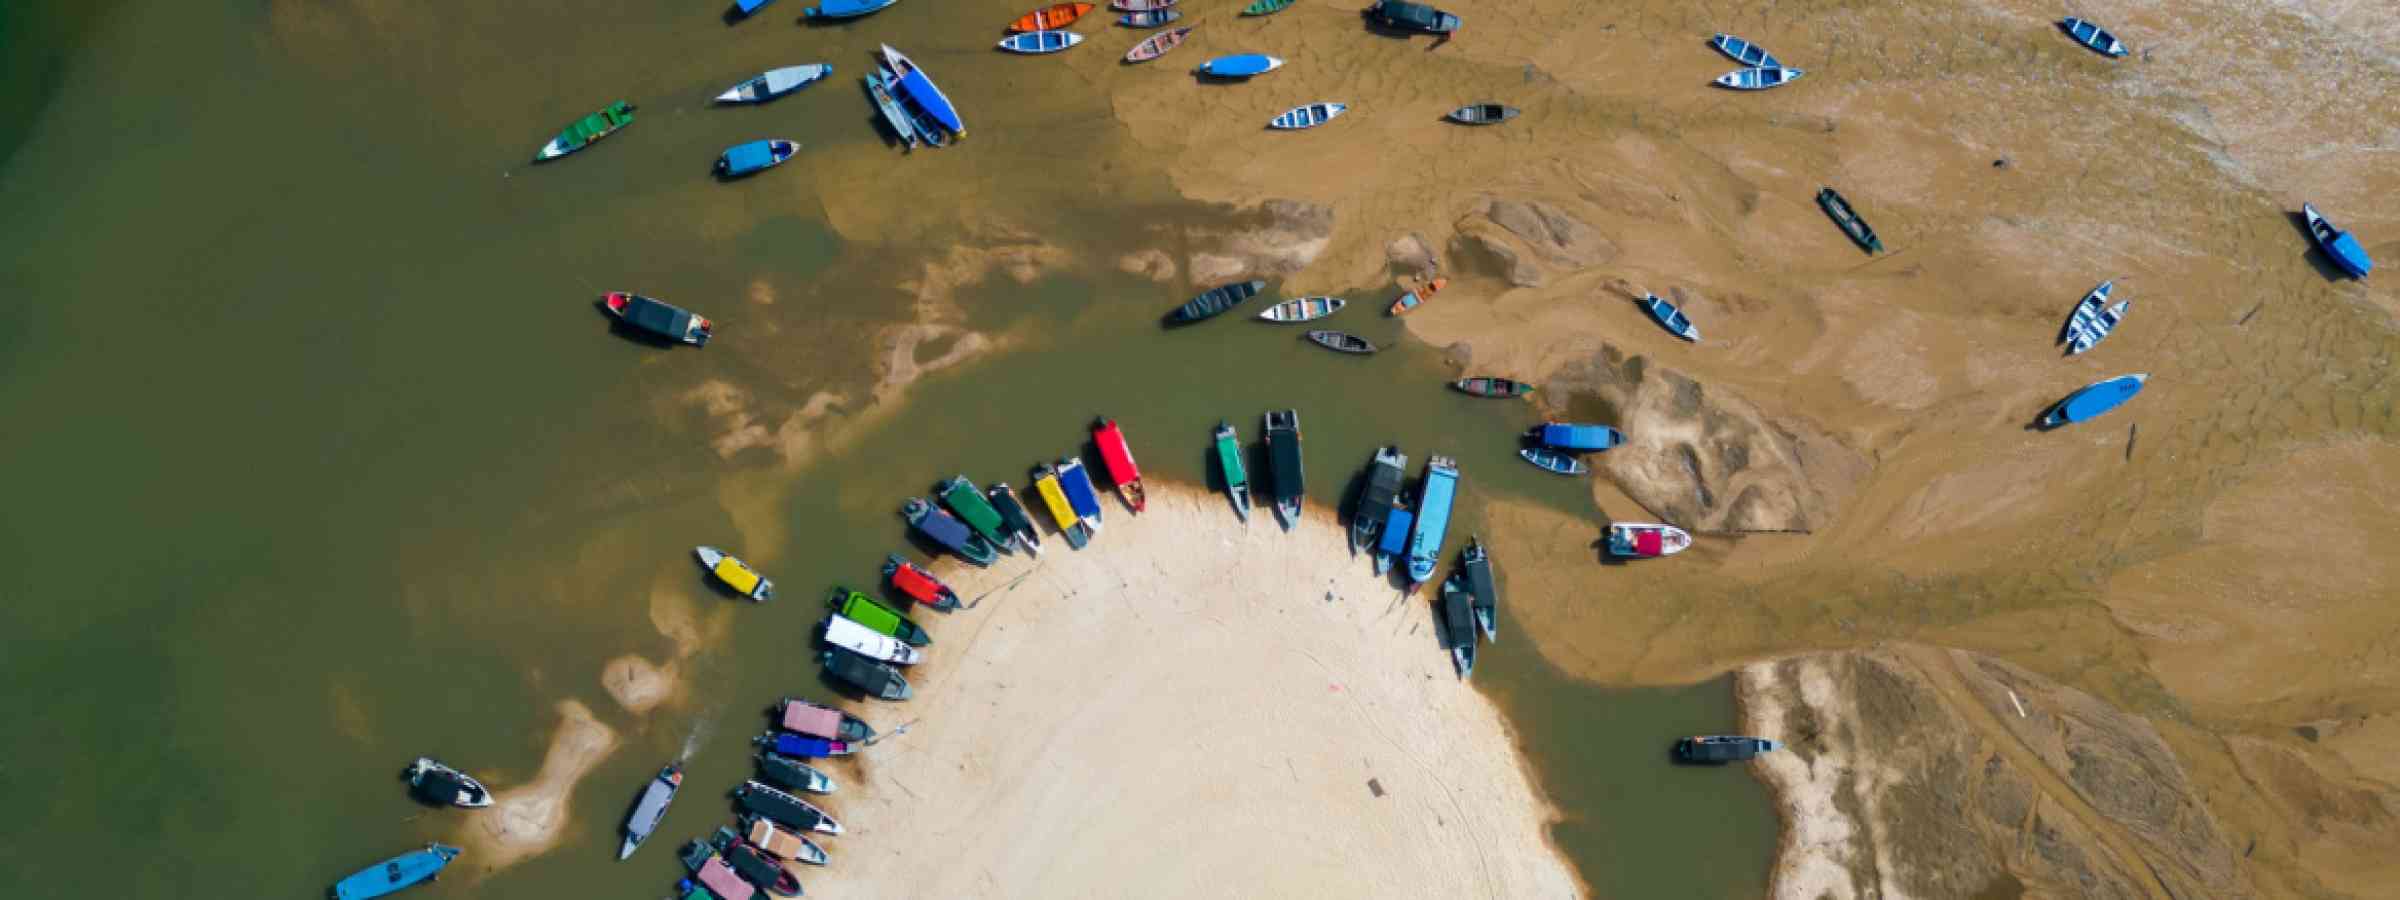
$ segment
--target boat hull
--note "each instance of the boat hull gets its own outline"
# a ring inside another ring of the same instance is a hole
[[[2304,204],[2303,213],[2313,242],[2339,269],[2354,278],[2365,278],[2372,270],[2373,262],[2354,236],[2337,228],[2310,204]]]
[[[462,852],[460,848],[434,843],[422,849],[403,854],[364,869],[337,882],[330,893],[335,900],[368,900],[388,895],[433,878]]]
[[[2073,393],[2044,413],[2040,423],[2043,428],[2054,428],[2099,417],[2128,401],[2141,391],[2146,382],[2147,374],[2133,374],[2097,382]]]
[[[1675,526],[1657,523],[1623,523],[1610,525],[1604,544],[1610,556],[1631,559],[1657,558],[1678,553],[1689,547],[1691,540],[1689,533]]]
[[[1456,488],[1458,472],[1455,462],[1444,456],[1434,456],[1429,459],[1413,528],[1408,545],[1409,574],[1412,587],[1431,579],[1438,564]]]

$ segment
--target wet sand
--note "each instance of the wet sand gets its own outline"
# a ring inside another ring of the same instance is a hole
[[[619,738],[615,730],[595,717],[592,711],[578,700],[564,700],[556,708],[561,717],[537,775],[527,784],[495,789],[493,807],[481,811],[466,828],[463,844],[473,852],[472,863],[483,872],[506,867],[557,846],[571,820],[573,795],[578,784],[616,749]]]
[[[1265,509],[1245,528],[1220,494],[1160,485],[1139,517],[1110,500],[1103,531],[1080,553],[1054,539],[1038,565],[1014,557],[987,571],[944,564],[939,573],[977,606],[938,621],[929,661],[910,672],[918,697],[905,704],[870,704],[863,712],[884,732],[907,727],[842,767],[833,810],[850,832],[829,842],[834,864],[807,877],[809,892],[858,897],[1141,896],[1348,897],[1567,897],[1579,893],[1572,871],[1543,838],[1551,812],[1532,785],[1495,707],[1454,675],[1423,595],[1405,599],[1346,551],[1346,534],[1323,507],[1310,508],[1295,533],[1282,533]]]

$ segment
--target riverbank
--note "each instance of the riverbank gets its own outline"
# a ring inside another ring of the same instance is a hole
[[[1103,530],[1079,553],[1054,538],[1038,563],[1011,557],[989,571],[942,564],[938,572],[976,606],[938,620],[928,662],[910,671],[918,699],[863,710],[881,730],[909,729],[839,767],[833,810],[850,832],[829,842],[834,864],[807,879],[811,892],[866,897],[944,896],[1565,897],[1580,894],[1573,872],[1544,838],[1553,813],[1536,792],[1497,708],[1456,676],[1438,643],[1427,591],[1403,598],[1349,549],[1331,511],[1312,505],[1295,532],[1283,533],[1263,507],[1245,527],[1220,494],[1159,484],[1139,517],[1110,500]]]

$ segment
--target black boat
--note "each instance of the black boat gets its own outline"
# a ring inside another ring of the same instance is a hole
[[[811,830],[827,834],[840,835],[844,830],[841,825],[812,804],[794,795],[756,781],[749,781],[734,791],[734,796],[745,811],[762,816],[781,825],[805,831]]]
[[[1361,337],[1344,332],[1328,330],[1307,331],[1306,338],[1319,345],[1338,352],[1361,355],[1374,353],[1377,349],[1372,343]]]
[[[493,801],[491,794],[479,781],[465,773],[429,757],[420,757],[412,763],[406,774],[412,793],[425,802],[467,808],[489,807]]]
[[[759,771],[768,780],[790,789],[813,793],[831,793],[834,789],[834,782],[828,775],[796,758],[769,751],[762,750],[757,757]]]
[[[1262,291],[1265,286],[1264,281],[1255,280],[1225,285],[1202,293],[1180,306],[1168,316],[1170,323],[1186,324],[1200,321],[1223,313]]]
[[[1441,588],[1441,604],[1444,644],[1450,651],[1455,666],[1462,680],[1471,676],[1476,656],[1475,625],[1473,621],[1472,596],[1459,585],[1456,577],[1443,580]]]
[[[796,876],[784,867],[767,858],[759,849],[748,844],[730,826],[721,826],[710,842],[741,879],[775,896],[794,897],[802,896],[802,887]]]
[[[1467,587],[1473,598],[1472,605],[1475,619],[1486,639],[1496,642],[1496,615],[1497,591],[1492,575],[1488,554],[1481,544],[1479,535],[1471,538],[1462,556],[1462,564]]]
[[[1279,520],[1287,532],[1295,528],[1302,512],[1304,492],[1301,439],[1296,410],[1265,413],[1264,428],[1270,455],[1273,501]]]
[[[902,675],[892,667],[844,649],[835,648],[824,651],[819,655],[827,671],[839,680],[880,699],[896,701],[909,699],[912,693],[910,686]]]
[[[1449,35],[1460,26],[1459,16],[1426,5],[1402,0],[1378,0],[1374,4],[1362,10],[1362,14],[1375,24],[1392,30],[1409,31],[1438,35]]]
[[[1395,445],[1378,448],[1371,464],[1368,479],[1353,515],[1351,530],[1351,544],[1354,553],[1362,547],[1372,553],[1391,513],[1405,476],[1406,457]]]
[[[1676,742],[1675,751],[1678,758],[1688,762],[1715,764],[1746,761],[1761,753],[1770,752],[1780,748],[1780,744],[1772,740],[1746,736],[1717,736],[1690,736]]]
[[[1874,230],[1857,215],[1847,200],[1831,188],[1822,188],[1816,199],[1818,205],[1851,240],[1863,250],[1870,254],[1882,252],[1883,247]]]
[[[1032,554],[1038,557],[1041,552],[1039,534],[1028,513],[1010,486],[1005,482],[998,482],[986,489],[987,497],[1002,519],[1004,527]]]
[[[1471,125],[1484,125],[1497,124],[1519,116],[1519,109],[1498,104],[1476,104],[1458,108],[1447,114],[1445,118],[1455,123]]]

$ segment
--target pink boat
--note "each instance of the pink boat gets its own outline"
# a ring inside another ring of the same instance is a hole
[[[722,857],[712,854],[696,872],[696,880],[721,900],[750,900],[757,895],[757,889],[738,875]]]
[[[872,729],[862,720],[834,708],[795,698],[784,698],[778,724],[781,729],[798,734],[821,738],[831,741],[862,741],[872,736]]]

